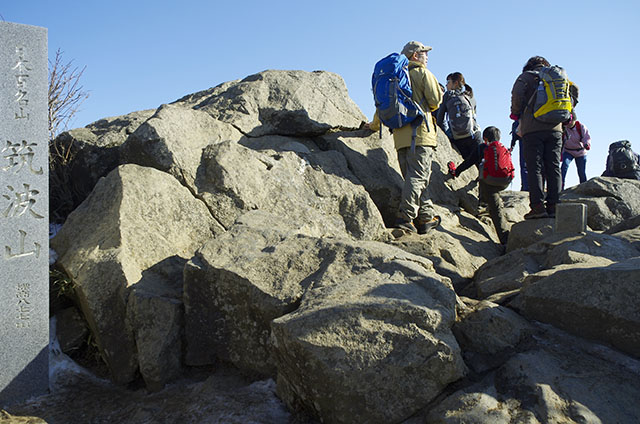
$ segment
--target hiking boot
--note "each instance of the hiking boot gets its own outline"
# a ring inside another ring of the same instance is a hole
[[[532,206],[532,207],[530,211],[526,214],[524,215],[524,219],[526,220],[535,219],[548,218],[549,216],[547,212],[547,211],[542,203]]]
[[[412,222],[411,221],[407,221],[403,219],[399,218],[396,222],[395,227],[407,232],[417,232],[416,228]]]
[[[546,207],[546,209],[548,216],[552,218],[555,217],[556,213],[556,204],[547,204]]]
[[[454,177],[456,177],[456,167],[454,162],[452,161],[451,161],[447,163],[448,169],[448,173]]]
[[[418,234],[422,235],[426,234],[431,230],[438,227],[441,221],[441,217],[436,215],[431,220],[426,220],[419,218],[416,219],[416,225]]]

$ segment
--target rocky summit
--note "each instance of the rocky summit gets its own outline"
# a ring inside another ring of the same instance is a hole
[[[391,232],[403,185],[390,133],[363,129],[364,115],[350,98],[342,78],[334,73],[271,70],[195,93],[158,108],[107,119],[61,134],[52,144],[51,211],[64,225],[50,243],[56,253],[52,337],[50,393],[17,405],[5,405],[0,422],[93,423],[121,422],[134,423],[639,423],[640,411],[640,182],[599,176],[561,193],[561,202],[586,204],[586,232],[560,232],[553,219],[522,220],[528,209],[528,193],[507,190],[502,194],[511,228],[508,244],[502,247],[489,218],[479,208],[475,168],[455,180],[447,176],[447,162],[462,160],[443,133],[439,133],[430,187],[442,224],[424,236]],[[67,161],[55,160],[58,151],[68,152]]]

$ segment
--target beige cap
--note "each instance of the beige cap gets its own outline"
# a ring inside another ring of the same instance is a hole
[[[417,41],[409,41],[404,47],[401,53],[403,54],[409,58],[416,52],[425,51],[429,52],[428,51],[432,50],[432,46],[427,46]]]

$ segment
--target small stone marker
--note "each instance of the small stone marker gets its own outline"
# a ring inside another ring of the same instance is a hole
[[[587,205],[580,203],[558,203],[556,206],[556,212],[554,233],[586,233],[587,225]]]
[[[19,402],[48,391],[49,295],[48,260],[49,252],[48,137],[48,76],[47,29],[0,21],[0,326],[0,408]]]

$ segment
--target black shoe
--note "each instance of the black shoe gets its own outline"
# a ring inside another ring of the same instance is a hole
[[[527,214],[523,215],[525,220],[535,219],[548,218],[549,216],[543,204],[538,204],[534,206],[530,210]]]
[[[548,217],[554,218],[556,214],[556,204],[547,204],[546,206],[546,210],[548,215]]]
[[[419,218],[417,219],[417,223],[416,225],[418,234],[427,234],[431,230],[438,227],[441,222],[441,217],[436,215],[432,219],[428,220],[423,220]]]

